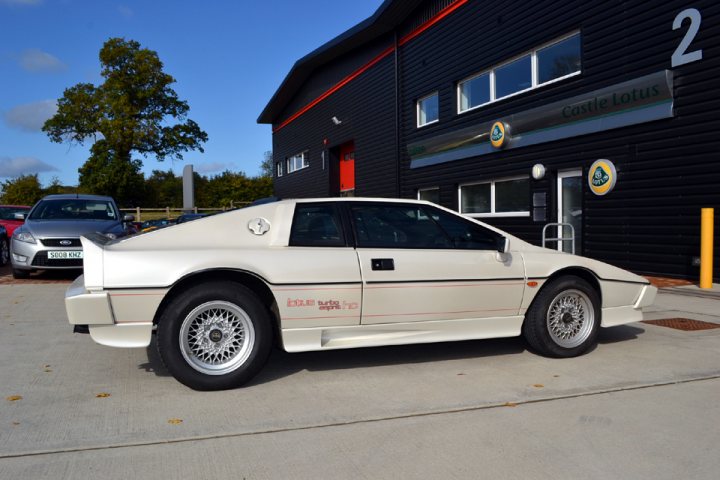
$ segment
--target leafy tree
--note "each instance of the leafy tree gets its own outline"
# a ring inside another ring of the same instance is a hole
[[[151,176],[146,180],[145,185],[146,196],[143,206],[150,207],[181,207],[183,202],[182,193],[182,176],[176,176],[172,170],[164,171],[154,170]]]
[[[273,178],[274,168],[273,155],[272,151],[265,151],[263,160],[261,163],[260,168],[261,172],[260,177],[268,177]]]
[[[62,185],[58,177],[54,176],[51,180],[50,184],[45,188],[43,190],[43,195],[57,194],[74,193],[78,192],[76,187]]]
[[[32,205],[38,201],[44,195],[37,174],[23,175],[13,179],[9,179],[2,183],[1,189],[3,193],[0,197],[0,202],[4,204],[17,205]]]
[[[83,143],[92,139],[91,155],[86,164],[79,169],[81,191],[113,195],[119,203],[126,205],[139,201],[137,189],[142,161],[132,158],[133,151],[144,156],[153,155],[161,161],[168,157],[182,159],[183,153],[192,150],[203,152],[202,143],[207,141],[207,134],[192,120],[187,118],[189,107],[171,87],[176,79],[163,72],[163,65],[156,52],[141,47],[138,42],[121,38],[110,38],[103,46],[99,54],[104,82],[97,86],[87,83],[81,83],[67,89],[59,100],[57,113],[44,124],[43,130],[53,142]],[[176,119],[179,123],[169,124],[168,118]]]

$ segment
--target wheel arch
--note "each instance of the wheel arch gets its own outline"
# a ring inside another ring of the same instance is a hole
[[[534,297],[527,310],[528,312],[538,299],[540,293],[549,285],[559,278],[566,276],[576,276],[588,282],[598,294],[600,311],[602,311],[602,305],[603,299],[602,290],[599,279],[595,273],[586,268],[574,266],[563,268],[552,273],[546,280]]]
[[[192,273],[183,277],[172,285],[155,312],[152,325],[157,325],[160,318],[167,307],[173,300],[188,290],[200,284],[214,281],[231,282],[241,284],[256,294],[269,313],[272,323],[273,333],[276,341],[280,341],[280,324],[279,313],[275,298],[267,282],[261,277],[251,272],[242,270],[218,268],[218,269],[205,270]]]

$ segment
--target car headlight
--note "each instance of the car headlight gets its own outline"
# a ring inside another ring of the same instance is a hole
[[[18,229],[13,234],[13,239],[24,242],[34,244],[36,243],[36,241],[32,234],[28,232],[24,231],[22,231]]]
[[[109,232],[104,234],[105,236],[112,240],[115,240],[117,237],[117,235],[113,233],[109,233]]]

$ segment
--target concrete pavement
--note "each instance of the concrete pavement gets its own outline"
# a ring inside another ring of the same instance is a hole
[[[174,381],[161,366],[152,344],[150,349],[122,350],[95,345],[88,336],[71,334],[61,301],[65,285],[0,285],[0,478],[349,478],[714,478],[720,465],[717,453],[720,437],[720,329],[686,332],[641,323],[602,330],[599,347],[581,358],[562,360],[546,359],[527,352],[521,339],[511,339],[298,354],[274,352],[266,369],[247,387],[227,392],[197,393]],[[692,286],[663,290],[646,318],[684,317],[720,323],[720,287],[705,293]]]

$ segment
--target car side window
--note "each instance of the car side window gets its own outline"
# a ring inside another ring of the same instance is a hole
[[[449,238],[436,223],[424,212],[423,208],[417,205],[387,205],[361,205],[351,205],[351,216],[357,239],[357,246],[363,248],[406,248],[439,249],[453,248]]]
[[[425,207],[428,214],[447,233],[454,248],[461,249],[469,249],[492,250],[497,249],[499,239],[501,235],[483,227],[475,223],[444,211],[431,207]]]
[[[289,244],[293,246],[321,246],[340,247],[346,245],[337,206],[331,203],[319,204],[311,203],[307,204],[299,203],[296,207],[292,225]]]

